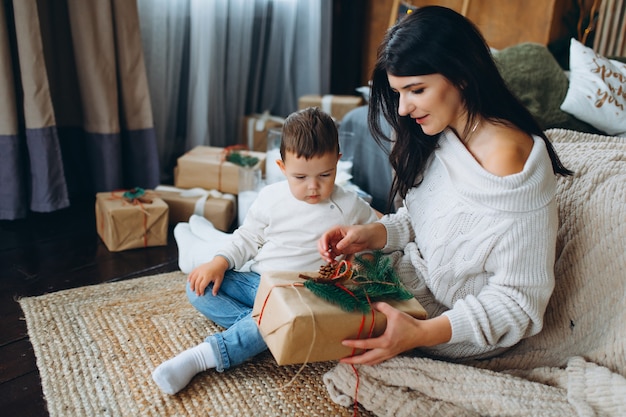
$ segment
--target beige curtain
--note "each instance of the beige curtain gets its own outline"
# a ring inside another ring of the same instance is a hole
[[[141,41],[136,0],[3,0],[0,7],[0,219],[14,219],[27,216],[29,211],[48,212],[67,207],[73,199],[87,195],[93,197],[96,192],[135,187],[151,188],[159,184],[159,163]]]

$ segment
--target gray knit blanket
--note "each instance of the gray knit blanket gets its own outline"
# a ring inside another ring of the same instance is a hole
[[[573,177],[559,178],[557,194],[560,220],[557,245],[556,287],[546,312],[544,330],[537,335],[524,340],[507,353],[491,360],[454,363],[407,355],[398,357],[375,366],[358,367],[359,384],[357,398],[364,408],[380,416],[626,416],[626,138],[610,137],[560,129],[546,130],[565,166],[577,172]],[[332,401],[347,407],[352,407],[356,384],[356,374],[350,366],[340,364],[323,376]]]

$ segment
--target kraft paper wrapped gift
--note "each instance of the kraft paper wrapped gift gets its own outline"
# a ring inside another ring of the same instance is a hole
[[[223,193],[216,190],[205,190],[200,188],[184,189],[164,185],[160,185],[155,188],[155,192],[159,197],[165,201],[169,208],[169,223],[174,225],[180,222],[188,222],[191,215],[195,214],[203,217],[209,220],[218,229],[225,232],[229,231],[233,222],[237,215],[235,195]]]
[[[127,200],[123,196],[124,191],[114,192],[105,192],[97,193],[95,206],[97,231],[109,251],[115,252],[129,249],[156,246],[163,246],[167,244],[168,232],[168,205],[151,191],[147,190],[145,202]]]
[[[201,146],[197,146],[178,158],[175,170],[174,183],[175,187],[187,189],[193,188],[216,189],[221,192],[234,194],[238,194],[238,179],[240,166],[225,160],[228,149],[219,147]],[[243,154],[255,157],[259,159],[259,165],[264,173],[265,163],[266,153],[262,152],[248,151],[244,150],[239,152]]]
[[[251,150],[261,152],[267,152],[267,135],[270,129],[275,128],[281,128],[284,123],[284,119],[277,116],[270,115],[267,111],[261,114],[254,114],[246,116],[243,123],[243,138],[242,143],[246,145]]]
[[[304,279],[298,278],[299,273],[274,271],[262,274],[254,305],[252,314],[269,349],[278,364],[283,365],[336,360],[352,355],[352,348],[341,345],[341,340],[358,338],[363,316],[362,312],[346,312],[339,307],[318,297],[303,287],[292,287],[291,283],[303,283]],[[390,301],[389,304],[417,318],[427,318],[427,313],[415,298],[404,301]],[[381,312],[375,312],[375,324],[373,336],[382,334],[386,326],[386,318]],[[361,338],[367,337],[373,314],[367,313],[365,317]],[[316,276],[315,272],[306,275]]]
[[[339,95],[304,95],[299,98],[298,103],[298,110],[310,107],[319,107],[338,121],[341,121],[348,112],[364,104],[363,98],[361,96]]]

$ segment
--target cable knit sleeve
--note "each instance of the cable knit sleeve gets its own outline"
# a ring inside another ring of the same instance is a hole
[[[388,253],[399,250],[403,250],[409,243],[415,241],[415,236],[411,221],[411,216],[404,205],[403,207],[399,208],[396,213],[388,214],[382,217],[379,222],[383,224],[387,231],[387,241],[385,247],[383,248],[383,252]]]
[[[447,346],[442,346],[439,352],[447,350],[458,351],[452,356],[472,356],[462,346],[465,342],[480,350],[487,350],[512,346],[524,338],[538,333],[543,328],[543,319],[546,308],[554,287],[554,268],[556,229],[552,226],[557,223],[555,206],[551,206],[537,215],[524,217],[513,222],[509,230],[500,237],[486,259],[485,268],[487,274],[486,283],[477,294],[458,298],[450,310],[444,313],[450,320],[452,327],[452,338]]]

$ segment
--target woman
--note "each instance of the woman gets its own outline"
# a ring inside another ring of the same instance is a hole
[[[403,197],[404,205],[398,211],[368,225],[335,227],[326,232],[319,241],[319,251],[328,262],[339,256],[377,248],[389,253],[403,282],[429,312],[429,320],[417,320],[383,303],[374,306],[388,317],[386,333],[377,338],[344,341],[344,345],[368,350],[360,355],[343,359],[344,363],[375,364],[415,348],[434,356],[458,360],[484,358],[498,354],[542,329],[544,312],[554,287],[555,246],[558,223],[555,195],[555,174],[572,175],[559,160],[553,148],[532,116],[507,88],[496,67],[483,37],[471,22],[450,9],[432,6],[419,8],[390,29],[380,47],[373,74],[368,120],[371,131],[379,144],[387,139],[379,122],[382,114],[395,133],[395,142],[389,158],[396,173],[390,194]]]

